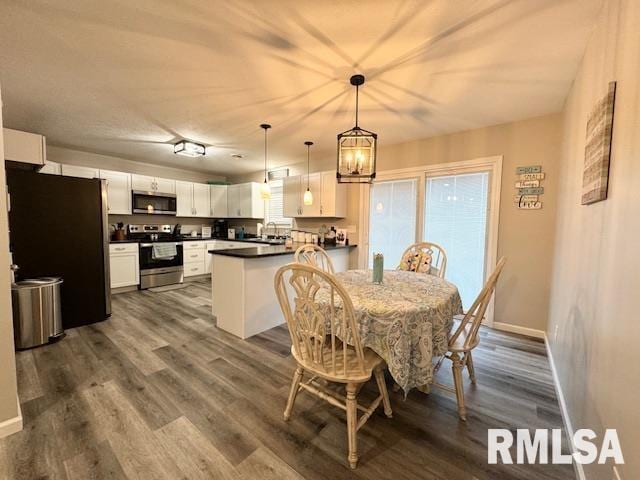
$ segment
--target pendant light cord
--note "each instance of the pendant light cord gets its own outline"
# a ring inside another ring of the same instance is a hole
[[[264,180],[266,183],[267,179],[267,128],[265,128],[264,131]]]
[[[358,127],[358,117],[359,99],[359,85],[356,85],[356,105],[355,122],[355,126]]]
[[[307,182],[307,190],[309,190],[310,184],[310,179],[309,181],[310,173],[310,145],[307,145],[307,159],[308,163]]]

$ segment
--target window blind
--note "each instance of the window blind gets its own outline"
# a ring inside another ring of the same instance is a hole
[[[271,198],[267,201],[267,205],[265,211],[265,223],[272,222],[282,226],[291,227],[292,223],[292,219],[283,216],[284,200],[283,180],[281,179],[269,181],[271,192]]]
[[[401,179],[403,180],[383,181],[374,182],[370,190],[369,264],[371,268],[373,253],[383,253],[385,268],[392,269],[399,264],[402,254],[407,247],[415,242],[416,236],[416,217],[417,195],[418,188],[417,179]]]
[[[424,240],[439,244],[445,249],[447,256],[446,279],[454,283],[458,288],[465,310],[469,308],[484,284],[486,243],[489,173],[481,173],[465,174],[427,178],[426,185],[425,224]]]

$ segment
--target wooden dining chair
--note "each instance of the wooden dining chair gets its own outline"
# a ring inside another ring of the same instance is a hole
[[[467,368],[471,382],[475,385],[476,381],[472,355],[472,350],[478,345],[480,340],[478,332],[495,288],[498,279],[506,262],[506,257],[501,257],[494,271],[488,279],[470,309],[463,315],[454,317],[458,325],[454,325],[453,334],[450,335],[448,343],[448,351],[435,366],[437,371],[445,358],[451,360],[454,384],[454,388],[449,387],[435,382],[434,385],[456,394],[459,417],[466,422],[466,412],[462,374],[463,368]]]
[[[327,253],[322,247],[312,244],[307,244],[299,247],[294,254],[294,261],[297,263],[307,264],[318,268],[327,273],[334,274],[335,272],[331,259]]]
[[[277,297],[288,326],[292,343],[292,354],[297,364],[284,414],[285,421],[289,421],[298,391],[304,390],[347,412],[348,461],[351,468],[356,468],[358,459],[357,446],[357,433],[382,401],[386,417],[392,417],[392,411],[384,377],[385,361],[373,351],[361,345],[352,302],[347,292],[332,275],[312,266],[299,263],[291,263],[280,268],[275,275],[274,283]],[[380,394],[369,406],[362,406],[357,401],[357,394],[361,388],[374,374]],[[346,385],[346,397],[324,387],[318,380]],[[322,302],[316,297],[322,291]],[[358,419],[358,410],[363,413]],[[302,380],[306,374],[308,379]]]
[[[447,262],[447,257],[444,248],[434,243],[428,242],[419,242],[408,247],[403,254],[399,265],[397,269],[431,274],[444,279]]]

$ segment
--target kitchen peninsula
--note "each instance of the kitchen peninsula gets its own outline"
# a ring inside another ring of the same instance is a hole
[[[244,339],[265,331],[284,322],[273,286],[273,279],[277,270],[282,266],[293,261],[294,251],[304,243],[294,244],[293,249],[286,249],[284,245],[261,245],[249,248],[222,250],[208,250],[213,257],[212,268],[212,305],[213,314],[217,319],[217,327]],[[327,246],[326,250],[332,261],[336,272],[348,270],[350,249],[356,245],[339,246]]]

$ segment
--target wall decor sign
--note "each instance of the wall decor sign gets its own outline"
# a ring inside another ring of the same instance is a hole
[[[545,178],[545,173],[541,172],[542,173],[523,174],[519,175],[519,179],[524,181],[537,180],[544,180]]]
[[[516,170],[516,174],[520,175],[523,174],[530,174],[541,173],[543,168],[539,165],[535,166],[527,166],[517,167]]]
[[[599,100],[592,110],[588,118],[586,128],[585,158],[584,163],[581,204],[586,205],[607,199],[610,160],[616,87],[616,82],[609,82],[607,94]]]
[[[528,180],[526,181],[519,181],[515,183],[516,188],[540,187],[540,181],[538,180]]]
[[[517,194],[514,197],[514,204],[518,209],[527,210],[538,210],[542,208],[542,203],[539,196],[544,194],[544,188],[539,184],[545,178],[545,174],[542,170],[542,165],[531,165],[529,166],[522,166],[516,167],[516,179],[515,186]]]

